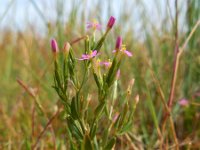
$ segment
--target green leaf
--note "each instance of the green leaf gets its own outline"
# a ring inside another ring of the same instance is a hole
[[[76,123],[77,125],[77,121],[75,124],[75,121],[70,117],[68,117],[67,121],[69,129],[70,129],[70,131],[74,137],[78,140],[82,140],[84,136],[83,137],[83,133],[80,127],[77,127]]]
[[[90,139],[89,135],[85,135],[82,147],[82,150],[94,150],[91,139]]]
[[[71,114],[72,116],[75,120],[79,118],[79,116],[77,110],[76,98],[74,97],[73,96],[71,103]]]
[[[97,77],[96,73],[93,73],[94,78],[98,88],[101,89],[101,87],[98,76]]]
[[[90,43],[88,35],[85,41],[85,54],[89,54],[88,53],[90,50]]]
[[[119,62],[115,65],[114,69],[111,74],[108,81],[108,86],[110,87],[113,83],[115,81],[116,75],[121,63],[121,61]]]
[[[124,125],[127,118],[128,108],[128,103],[126,103],[124,107],[123,111],[120,122],[119,127],[120,128]]]
[[[128,132],[132,129],[133,123],[134,122],[130,121],[126,124],[125,124],[119,132],[120,136],[121,135]]]
[[[94,138],[94,149],[96,150],[100,150],[97,140],[96,135]]]
[[[97,50],[99,53],[99,51],[103,44],[107,35],[107,34],[108,33],[104,34],[101,38],[96,44],[93,48],[92,50]]]
[[[108,143],[105,148],[105,150],[111,150],[114,146],[116,142],[116,138],[114,136]]]
[[[96,118],[100,118],[99,117],[103,112],[105,106],[105,102],[102,102],[102,104],[101,102],[95,110],[95,114]]]
[[[120,126],[119,125],[121,118],[121,114],[120,114],[114,124],[114,126],[116,129]]]
[[[92,140],[94,137],[95,137],[97,129],[97,124],[94,122],[92,126],[90,132],[90,136]]]
[[[25,146],[26,148],[24,149],[28,150],[31,150],[31,144],[30,139],[29,141],[27,137],[24,142],[25,142]]]
[[[58,66],[57,61],[55,61],[55,69],[54,74],[56,83],[58,86],[58,87],[62,89],[62,86],[60,77],[58,69],[59,69]]]
[[[115,57],[112,62],[111,68],[109,70],[106,78],[106,82],[109,86],[110,84],[111,77],[114,71],[116,64],[116,57]]]

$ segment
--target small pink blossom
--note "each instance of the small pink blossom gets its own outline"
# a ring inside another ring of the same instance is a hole
[[[98,55],[98,54],[97,50],[92,51],[90,54],[83,54],[81,58],[78,60],[88,60]]]
[[[103,61],[105,62],[100,62],[100,66],[104,66],[103,65],[108,68],[111,67],[112,63],[111,61]]]
[[[51,46],[53,54],[54,53],[58,53],[59,50],[58,49],[57,41],[54,39],[51,40]]]
[[[184,106],[184,107],[189,105],[189,101],[186,99],[184,98],[178,101],[178,102],[180,106]]]
[[[109,29],[111,29],[112,28],[114,24],[116,19],[112,16],[111,16],[108,22],[107,27]]]
[[[117,53],[115,52],[119,51],[125,54],[129,57],[132,57],[132,53],[130,51],[126,50],[126,46],[124,44],[120,50],[113,50],[113,53]]]
[[[119,51],[125,54],[129,57],[132,57],[132,53],[130,51],[126,50],[126,45],[122,45],[122,39],[119,35],[116,41],[115,51],[114,49],[113,52],[114,53],[115,53]]]
[[[124,52],[127,56],[132,57],[132,53],[130,51],[126,50],[124,50]]]
[[[87,25],[87,29],[90,29],[91,28],[95,30],[100,30],[101,29],[101,25],[95,20],[91,22],[88,22]]]

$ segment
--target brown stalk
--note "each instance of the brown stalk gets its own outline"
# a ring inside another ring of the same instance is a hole
[[[173,67],[173,71],[170,90],[170,95],[167,103],[169,110],[170,112],[171,110],[174,98],[175,86],[176,82],[177,74],[179,63],[180,54],[179,47],[179,42],[178,25],[178,0],[175,0],[175,7],[176,11],[175,22],[175,53]],[[176,134],[175,129],[173,123],[173,120],[170,116],[170,124],[173,125],[172,127],[172,131],[174,139],[174,141],[176,145],[176,150],[180,149],[179,148],[178,140]],[[166,122],[170,114],[167,112],[165,112],[163,124],[162,129],[162,133],[164,136],[166,126]]]

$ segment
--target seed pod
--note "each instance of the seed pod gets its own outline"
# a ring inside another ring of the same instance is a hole
[[[63,49],[63,53],[67,56],[69,53],[69,51],[71,47],[69,43],[67,41],[64,45]]]

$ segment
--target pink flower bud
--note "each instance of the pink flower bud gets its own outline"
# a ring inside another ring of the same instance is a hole
[[[54,53],[58,53],[58,47],[57,43],[55,39],[52,39],[51,42],[51,46],[53,54]]]
[[[109,29],[111,29],[112,28],[114,24],[116,19],[112,16],[111,16],[108,22],[107,27]]]
[[[116,42],[115,50],[116,48],[116,50],[120,50],[122,46],[122,40],[121,36],[118,36]]]

